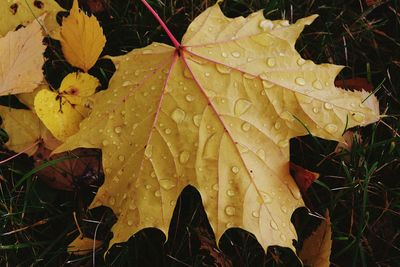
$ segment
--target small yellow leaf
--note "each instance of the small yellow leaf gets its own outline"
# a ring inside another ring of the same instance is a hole
[[[95,92],[95,90],[99,85],[99,81],[94,77],[85,73],[70,73],[62,81],[59,93],[51,91],[47,88],[40,90],[36,95],[34,102],[35,110],[38,116],[50,131],[58,140],[63,141],[68,137],[75,133],[79,130],[79,123],[89,114],[90,108],[88,97]]]
[[[332,245],[332,232],[330,219],[328,210],[325,214],[325,219],[311,235],[305,240],[302,248],[299,252],[298,255],[305,265],[313,267],[330,267],[330,257]]]
[[[41,89],[37,94],[35,98],[34,104],[36,113],[41,120],[57,139],[63,141],[69,136],[73,134],[78,131],[80,122],[83,118],[80,113],[75,110],[65,99],[59,98],[58,94],[47,89]]]
[[[78,6],[78,1],[74,0],[72,8],[68,17],[63,19],[60,36],[60,40],[64,56],[71,65],[80,68],[86,72],[95,64],[104,47],[106,40],[103,34],[103,31],[95,16],[88,16],[81,11]]]
[[[56,18],[57,13],[64,10],[58,5],[56,1],[52,0],[15,0],[11,1],[1,0],[0,3],[0,37],[6,35],[10,31],[14,30],[18,25],[23,25],[25,26],[44,14],[47,14],[43,25],[47,32],[51,35],[59,28]]]
[[[36,115],[31,110],[15,109],[9,108],[4,106],[0,106],[0,115],[3,121],[2,128],[7,132],[9,139],[5,146],[9,149],[16,152],[21,152],[23,151],[30,156],[34,154],[37,151],[39,143],[35,144],[38,141],[43,140],[47,148],[52,149],[61,144],[55,141],[51,134],[47,130]],[[26,151],[30,146],[30,149]]]
[[[103,242],[102,240],[94,240],[90,238],[78,236],[75,240],[70,243],[67,250],[70,254],[79,255],[85,255],[94,251],[97,249],[102,246]]]
[[[26,28],[22,28],[15,32],[10,32],[4,37],[0,39],[0,95],[24,93],[33,91],[43,80],[42,66],[44,62],[43,54],[45,47],[42,43],[43,36],[41,27],[39,23],[44,18],[42,17],[29,24]]]
[[[95,93],[96,89],[100,84],[98,79],[86,73],[69,73],[63,80],[60,86],[59,92],[72,104],[84,105],[87,98]]]

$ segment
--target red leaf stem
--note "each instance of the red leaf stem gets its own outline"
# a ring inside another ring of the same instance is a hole
[[[163,21],[159,16],[155,10],[148,4],[146,0],[141,0],[141,1],[152,14],[160,24],[165,31],[175,47],[178,49],[179,49],[181,45],[176,39]]]

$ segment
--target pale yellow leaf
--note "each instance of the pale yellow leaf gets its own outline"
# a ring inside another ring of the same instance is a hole
[[[305,265],[313,267],[330,267],[330,259],[332,244],[332,232],[330,219],[328,210],[326,211],[325,218],[314,232],[304,241],[303,246],[298,255]]]
[[[43,36],[41,27],[39,22],[43,17],[34,21],[25,28],[22,28],[15,32],[10,32],[4,37],[0,39],[0,95],[24,93],[33,91],[43,80],[42,66],[44,62],[43,54],[45,47],[42,43]]]
[[[64,97],[72,104],[81,105],[85,105],[88,97],[94,94],[96,90],[96,88],[100,86],[100,83],[98,79],[86,73],[78,73],[74,72],[76,73],[71,73],[66,76],[63,80],[61,84],[59,89],[59,93]]]
[[[376,122],[379,118],[376,98],[372,95],[365,103],[363,93],[347,91],[334,87],[333,80],[342,67],[326,64],[318,65],[302,59],[294,47],[295,40],[303,28],[314,20],[315,16],[302,19],[291,25],[284,21],[269,22],[258,12],[246,18],[229,19],[222,14],[217,4],[208,9],[191,24],[178,53],[174,47],[156,43],[121,56],[111,58],[117,69],[110,82],[109,89],[95,94],[92,113],[80,124],[80,131],[68,139],[56,152],[82,147],[102,149],[103,167],[106,177],[91,206],[105,205],[112,208],[118,219],[112,230],[114,234],[110,244],[126,241],[133,234],[145,227],[157,227],[167,234],[169,225],[177,198],[184,187],[190,184],[198,188],[211,225],[218,241],[225,230],[231,227],[240,227],[254,234],[263,247],[278,245],[294,249],[292,240],[298,238],[290,219],[294,210],[304,205],[300,192],[289,172],[289,138],[310,133],[322,138],[340,141],[344,128]]]
[[[79,128],[79,123],[89,114],[91,107],[88,97],[94,93],[99,84],[97,78],[85,73],[71,73],[64,78],[62,82],[58,93],[45,88],[37,92],[34,102],[34,107],[37,115],[50,131],[58,140],[63,141],[68,137],[77,132]]]
[[[31,110],[15,109],[9,108],[4,106],[0,106],[0,115],[2,119],[2,127],[8,135],[9,139],[5,146],[9,149],[18,153],[23,151],[30,156],[36,152],[40,143],[43,141],[46,147],[53,150],[55,147],[60,145],[60,143],[55,141],[54,138],[47,130],[36,115]]]
[[[60,38],[63,54],[69,63],[74,66],[80,68],[86,72],[95,64],[104,47],[106,40],[103,34],[103,31],[95,16],[87,16],[84,12],[79,9],[77,0],[74,0],[72,9],[70,11],[70,15],[63,19]]]
[[[68,251],[70,254],[79,255],[85,255],[93,252],[97,249],[102,246],[103,242],[102,240],[94,240],[90,238],[86,237],[82,237],[78,236],[75,240],[70,243],[68,247]]]
[[[64,10],[53,0],[11,0],[13,1],[5,0],[0,0],[0,37],[6,35],[9,31],[13,31],[17,26],[21,25],[25,26],[34,21],[43,14],[47,14],[44,23],[41,23],[45,30],[51,35],[55,33],[59,27],[56,18],[57,13]]]

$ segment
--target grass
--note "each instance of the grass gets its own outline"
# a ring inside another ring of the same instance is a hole
[[[333,230],[332,266],[397,266],[400,259],[400,145],[400,4],[396,1],[374,1],[375,5],[367,6],[372,1],[356,0],[345,1],[255,0],[245,1],[227,0],[222,4],[223,11],[230,17],[249,14],[262,8],[268,18],[278,19],[285,18],[293,22],[299,18],[317,13],[321,16],[303,32],[296,46],[303,56],[319,63],[328,62],[347,66],[337,79],[365,78],[375,89],[381,105],[382,119],[374,125],[353,129],[355,133],[351,150],[335,152],[336,143],[308,136],[291,140],[291,161],[321,174],[321,178],[312,185],[305,198],[310,208],[310,213],[304,209],[297,210],[292,218],[301,241],[313,230],[320,221],[317,217],[327,208],[330,212]],[[29,265],[48,266],[226,266],[302,266],[292,252],[285,248],[271,247],[265,256],[261,247],[252,235],[240,229],[230,229],[224,234],[217,248],[197,191],[190,187],[184,190],[177,204],[166,244],[165,236],[158,229],[146,229],[139,232],[126,243],[115,245],[103,259],[107,244],[94,253],[83,256],[71,256],[66,251],[67,246],[78,234],[78,226],[88,236],[107,241],[111,238],[109,231],[116,219],[108,208],[87,209],[96,189],[102,182],[102,173],[98,171],[88,173],[83,177],[74,177],[74,191],[63,191],[50,188],[36,176],[32,160],[25,156],[21,156],[0,166],[0,266],[25,266]],[[170,43],[166,35],[139,1],[105,0],[106,11],[97,15],[101,22],[108,41],[103,54],[119,55],[138,47],[142,47],[154,41]],[[165,1],[149,1],[179,40],[192,20],[215,1],[199,0]],[[64,74],[74,69],[63,60],[59,45],[55,40],[47,40],[50,48],[46,52],[49,59],[45,66],[46,78],[57,89]],[[104,90],[114,70],[109,61],[101,59],[91,73],[100,79]],[[0,100],[3,105],[23,107],[12,98],[3,96]],[[12,153],[3,148],[0,154],[1,159],[9,157]],[[60,1],[67,9],[72,1]],[[7,136],[3,131],[0,136],[3,142],[7,140]],[[91,176],[91,184],[81,182]]]

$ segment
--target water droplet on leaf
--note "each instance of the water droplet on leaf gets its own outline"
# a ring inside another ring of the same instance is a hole
[[[179,158],[179,162],[183,164],[187,163],[190,157],[190,153],[188,151],[184,151],[180,153]]]
[[[263,20],[259,23],[259,27],[265,31],[270,30],[272,29],[274,25],[273,24],[271,20]]]
[[[185,99],[189,102],[195,101],[193,100],[196,98],[193,98],[195,97],[189,94],[187,95],[186,95]]]
[[[352,116],[355,121],[359,122],[363,122],[365,119],[365,115],[363,113],[357,112],[355,113],[353,113]]]
[[[323,85],[322,84],[319,80],[315,80],[312,84],[312,86],[316,89],[321,90],[323,89]]]
[[[245,122],[244,122],[241,127],[243,131],[247,132],[248,131],[250,130],[251,126],[249,123]]]
[[[239,58],[241,55],[241,53],[237,51],[235,51],[231,53],[232,56],[236,58]]]
[[[196,115],[194,115],[193,118],[193,122],[195,126],[199,127],[201,122],[202,116],[203,115],[198,114]]]
[[[212,187],[213,190],[218,191],[219,190],[219,186],[217,182],[216,185],[215,183]]]
[[[227,74],[231,72],[232,68],[228,67],[224,65],[218,64],[216,64],[216,67],[218,71],[219,72],[223,74]]]
[[[306,62],[303,58],[298,58],[297,60],[297,64],[300,66],[304,65]]]
[[[333,109],[333,105],[330,103],[325,103],[324,105],[325,109],[329,110]]]
[[[304,79],[305,78],[299,77],[298,76],[295,80],[295,83],[301,86],[304,86],[306,83]]]
[[[118,134],[120,134],[122,132],[122,128],[119,126],[118,126],[114,128],[114,132]]]
[[[231,206],[227,206],[225,209],[225,213],[229,216],[231,216],[235,215],[236,210],[235,208]]]
[[[235,191],[230,189],[228,190],[227,190],[226,194],[231,197],[235,196]]]
[[[238,99],[235,103],[234,110],[234,114],[237,116],[239,116],[243,114],[249,109],[252,104],[251,102],[245,99]]]
[[[152,145],[148,145],[145,149],[144,154],[147,158],[151,158],[153,150],[153,146]]]
[[[275,221],[271,220],[270,223],[271,228],[275,230],[278,230],[278,226]]]
[[[232,172],[236,174],[239,172],[239,168],[237,166],[233,166],[231,169]]]
[[[327,124],[324,129],[329,133],[333,134],[333,133],[337,132],[338,128],[335,124]]]
[[[271,57],[267,59],[267,62],[266,62],[269,67],[274,67],[276,63],[276,61],[274,57]]]
[[[123,87],[130,86],[134,84],[132,82],[127,80],[128,81],[124,81],[122,84]]]
[[[163,189],[168,190],[169,190],[175,187],[176,185],[177,184],[173,181],[169,179],[162,179],[160,180],[159,181],[160,185]]]
[[[175,122],[179,124],[180,123],[184,120],[186,113],[181,109],[178,108],[176,109],[172,112],[171,117]]]

